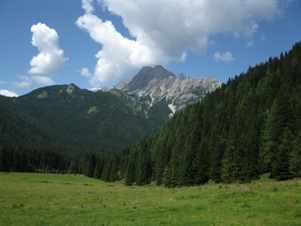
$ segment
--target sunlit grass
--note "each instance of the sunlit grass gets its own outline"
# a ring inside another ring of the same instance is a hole
[[[151,186],[135,187],[127,187],[120,183],[107,183],[77,175],[61,175],[18,173],[0,173],[0,225],[301,225],[301,180],[295,180],[277,182],[266,178],[247,184],[217,184],[169,189],[162,187]]]

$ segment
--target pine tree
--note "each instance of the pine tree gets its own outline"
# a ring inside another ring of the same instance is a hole
[[[180,177],[179,179],[180,172],[179,155],[175,154],[173,154],[171,159],[164,173],[164,182],[165,186],[170,187],[176,187],[180,185]]]
[[[110,156],[109,155],[105,157],[104,158],[104,164],[101,176],[101,179],[107,182],[109,182],[110,176],[110,171],[112,163]]]
[[[269,113],[268,114],[262,135],[262,138],[260,154],[259,158],[260,158],[261,171],[264,172],[270,172],[272,167],[272,163],[275,157],[274,155],[278,152],[279,143],[281,132],[281,122],[279,116],[279,106],[278,101],[279,100],[275,99]]]
[[[244,182],[249,182],[252,180],[257,179],[259,175],[258,158],[258,145],[256,139],[256,133],[253,128],[252,130],[249,130],[249,132],[246,137],[243,143],[243,146],[244,150],[242,163],[241,180]]]
[[[293,143],[292,151],[290,156],[289,167],[290,172],[294,177],[301,178],[301,130],[300,130],[294,142]]]
[[[101,179],[101,177],[103,169],[103,158],[98,158],[97,163],[95,167],[94,175],[93,177],[97,179]]]
[[[116,182],[114,181],[118,180],[118,161],[119,163],[118,156],[114,154],[116,153],[112,153],[110,156],[111,162],[111,166],[109,170],[109,181],[112,182]]]
[[[222,161],[222,180],[227,183],[230,183],[241,180],[242,160],[242,152],[239,146],[239,142],[238,140],[234,138],[230,138]]]
[[[139,153],[139,156],[137,166],[137,176],[136,181],[138,185],[142,185],[150,183],[151,179],[152,169],[151,162],[151,158],[149,149],[146,146],[145,149]]]
[[[292,149],[292,145],[294,138],[291,132],[288,128],[286,128],[282,136],[281,135],[279,150],[275,155],[275,159],[272,164],[271,177],[276,179],[279,180],[284,180],[292,178],[292,176],[289,170],[289,161]]]
[[[209,165],[210,169],[209,174],[211,179],[217,183],[221,182],[222,180],[222,160],[224,155],[226,144],[227,143],[226,139],[220,136],[216,135],[212,135],[208,152],[210,152],[209,157],[210,163]],[[215,143],[214,141],[215,139]]]
[[[194,173],[195,171],[194,180],[194,184],[200,185],[203,184],[207,183],[209,179],[209,163],[208,158],[209,160],[208,146],[206,145],[206,141],[203,140],[202,143],[197,146],[195,150],[196,150],[196,154],[195,159],[192,166],[193,170]]]
[[[75,174],[79,173],[79,162],[75,160],[71,162],[67,172],[69,174]]]
[[[95,176],[94,175],[95,167],[97,163],[97,159],[95,153],[93,153],[89,155],[89,157],[86,168],[86,176],[91,177]]]
[[[136,162],[135,160],[137,156],[136,153],[130,153],[130,154],[126,171],[125,176],[125,185],[130,186],[134,184],[136,180],[136,172],[137,174],[136,167]]]

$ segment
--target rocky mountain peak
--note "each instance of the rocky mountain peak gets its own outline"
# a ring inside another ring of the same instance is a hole
[[[172,113],[174,113],[179,110],[183,108],[188,104],[191,104],[200,100],[205,96],[207,92],[211,92],[217,88],[222,84],[212,77],[203,78],[195,79],[191,79],[182,73],[177,77],[171,72],[165,69],[163,66],[158,65],[153,68],[148,66],[143,67],[131,80],[124,81],[118,84],[115,88],[120,90],[126,93],[135,95],[139,97],[150,99],[147,103],[149,109],[153,107],[157,102],[162,102],[163,99]]]
[[[179,74],[178,78],[180,81],[187,79],[190,79],[182,73],[180,73],[180,76]]]
[[[165,69],[163,66],[158,65],[153,68],[148,66],[143,67],[133,78],[133,79],[124,86],[121,86],[121,91],[126,91],[130,93],[138,94],[142,91],[146,91],[154,87],[155,84],[162,83],[162,81],[167,81],[173,79],[177,78],[176,77],[173,73]],[[124,82],[120,83],[124,85]],[[117,88],[120,87],[120,86],[115,87]]]

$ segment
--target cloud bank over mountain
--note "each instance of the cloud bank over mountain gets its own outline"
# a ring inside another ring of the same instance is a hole
[[[0,95],[10,97],[19,97],[17,96],[19,95],[14,92],[8,90],[2,89],[0,91]]]
[[[94,41],[100,44],[101,48],[95,56],[97,60],[94,72],[90,79],[90,83],[95,86],[100,85],[105,82],[116,81],[126,78],[132,74],[134,70],[145,65],[166,64],[172,61],[185,61],[188,52],[201,53],[206,49],[212,40],[212,36],[219,34],[232,34],[234,38],[249,38],[259,31],[261,21],[269,21],[280,15],[284,6],[289,1],[271,0],[234,0],[198,1],[184,0],[180,1],[162,0],[146,0],[142,1],[128,0],[97,0],[103,10],[108,11],[112,14],[121,18],[124,26],[129,32],[132,37],[127,37],[123,35],[117,30],[112,21],[107,20],[103,20],[94,13],[97,5],[93,0],[82,0],[82,7],[86,13],[77,19],[76,24],[79,28],[87,32]],[[224,54],[217,53],[214,59],[227,62],[235,60],[229,51]]]

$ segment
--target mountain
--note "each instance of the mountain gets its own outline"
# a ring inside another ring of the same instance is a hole
[[[97,159],[95,152],[104,154],[119,151],[141,138],[156,133],[171,115],[181,110],[187,105],[201,100],[205,94],[220,86],[218,82],[212,78],[192,80],[183,75],[177,76],[160,66],[153,67],[143,67],[139,73],[131,80],[122,82],[112,90],[104,88],[89,90],[81,89],[74,84],[66,85],[58,85],[41,88],[22,96],[12,98],[0,96],[0,171],[22,171],[83,173],[93,177]],[[106,180],[116,180],[115,169],[120,162],[113,157],[114,161],[104,169],[104,173],[97,172],[97,178],[107,174]],[[103,167],[103,163],[99,163],[98,168]]]
[[[240,182],[248,182],[258,179],[263,173],[269,173],[270,177],[279,180],[301,177],[301,42],[294,45],[291,51],[282,54],[278,57],[271,58],[266,62],[249,68],[247,72],[234,77],[217,89],[206,96],[201,102],[187,107],[182,111],[177,113],[165,123],[159,133],[152,137],[144,138],[133,144],[118,155],[105,159],[104,168],[118,160],[119,164],[115,169],[115,173],[110,172],[111,178],[123,179],[127,185],[136,184],[140,185],[155,182],[159,185],[163,184],[169,187],[204,184],[210,180],[227,183]],[[128,92],[138,92],[136,86],[131,86],[128,82]],[[142,84],[141,86],[147,91],[147,84]],[[173,80],[173,76],[169,75],[167,79]],[[111,180],[106,177],[100,177],[105,180]]]
[[[139,73],[130,81],[123,81],[115,89],[96,89],[92,91],[81,89],[74,84],[49,86],[35,90],[26,95],[14,98],[0,96],[0,107],[1,119],[0,132],[2,136],[0,140],[3,143],[13,145],[48,147],[65,150],[80,152],[84,150],[111,151],[121,150],[131,143],[142,137],[158,131],[168,118],[170,114],[181,109],[186,105],[200,100],[206,93],[211,91],[221,84],[212,78],[192,80],[182,75],[178,78],[172,73],[160,66],[152,67],[143,67]]]
[[[158,127],[149,122],[146,118],[139,115],[115,96],[110,93],[101,91],[93,92],[82,89],[73,84],[69,85],[58,85],[38,89],[26,95],[15,98],[11,98],[0,96],[0,102],[1,124],[0,128],[1,138],[1,144],[5,143],[13,145],[36,146],[53,147],[59,149],[68,150],[80,152],[84,150],[111,151],[119,150],[125,147],[142,136],[151,134],[158,130]]]
[[[168,117],[181,110],[188,105],[199,101],[208,93],[220,87],[222,84],[212,77],[193,79],[191,79],[183,74],[181,74],[177,77],[171,72],[160,66],[150,67],[145,65],[132,80],[126,80],[119,83],[115,88],[116,89],[136,98],[136,100],[140,105],[145,115],[155,122],[164,123]]]

